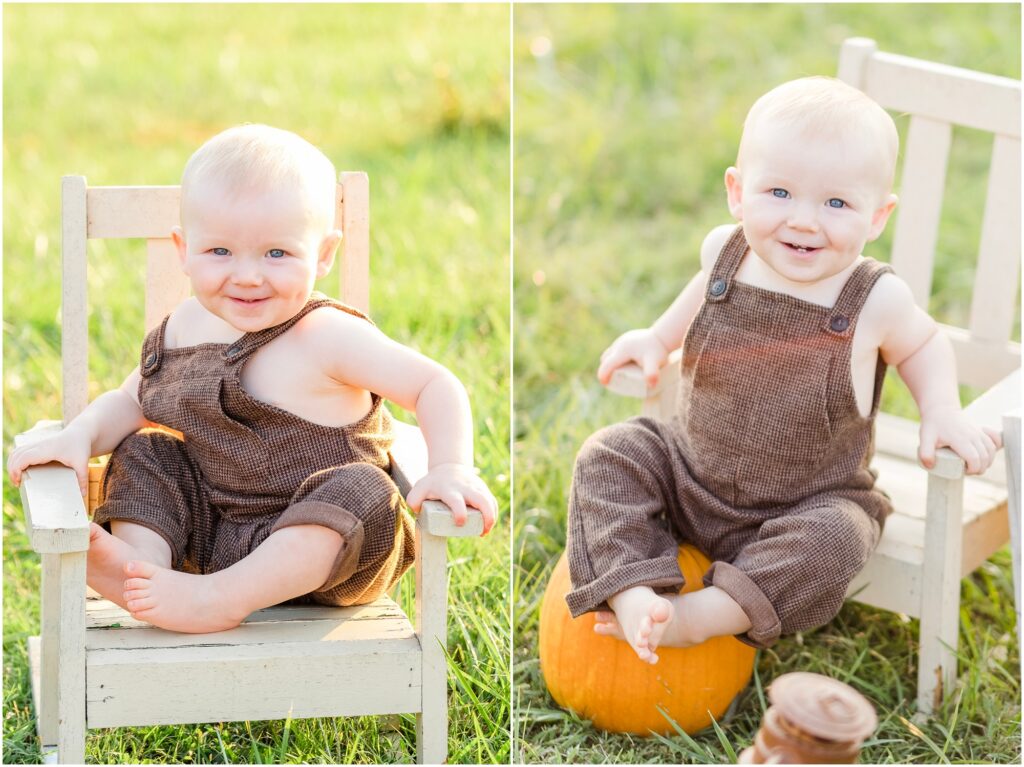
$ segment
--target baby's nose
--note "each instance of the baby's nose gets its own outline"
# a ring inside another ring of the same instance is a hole
[[[251,285],[257,285],[263,282],[262,272],[256,264],[242,262],[237,264],[232,274],[233,281],[238,284]]]
[[[811,209],[811,206],[797,206],[790,214],[787,224],[790,228],[808,231],[816,231],[819,227],[815,211]]]

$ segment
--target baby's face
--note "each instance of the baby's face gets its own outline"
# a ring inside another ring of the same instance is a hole
[[[725,176],[731,213],[742,223],[750,248],[774,271],[794,283],[814,283],[837,274],[852,264],[861,253],[864,244],[880,235],[897,199],[888,193],[884,164],[867,141],[800,135],[780,124],[762,127],[747,145],[740,170],[731,167]]]
[[[190,278],[194,295],[206,309],[243,332],[253,332],[285,322],[302,308],[312,292],[315,280],[329,272],[340,234],[327,228],[323,216],[313,215],[305,192],[288,188],[261,190],[231,195],[211,184],[199,184],[191,190],[184,208],[184,230],[176,229],[173,235],[184,271]]]

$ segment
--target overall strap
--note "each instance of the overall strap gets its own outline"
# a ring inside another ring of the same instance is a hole
[[[835,304],[825,318],[822,329],[835,336],[851,337],[861,310],[867,298],[878,279],[884,274],[894,272],[891,266],[866,257],[852,273],[845,284]]]
[[[163,355],[166,327],[171,314],[167,314],[161,323],[147,334],[142,347],[139,370],[142,377],[147,378],[156,372],[160,367]]]
[[[722,248],[707,280],[705,299],[709,301],[720,301],[726,298],[736,273],[748,248],[742,225],[737,225],[733,232]]]
[[[257,350],[279,336],[286,332],[311,311],[326,306],[330,306],[353,315],[373,324],[367,315],[356,309],[318,292],[313,292],[304,307],[292,317],[281,324],[255,332],[247,333],[232,344],[226,347],[222,355],[226,363],[230,365],[238,363],[246,359]]]

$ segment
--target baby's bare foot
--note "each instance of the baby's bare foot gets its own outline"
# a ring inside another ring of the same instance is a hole
[[[112,535],[96,523],[90,523],[90,541],[87,556],[87,584],[105,598],[124,608],[124,566],[127,561],[142,557],[142,553],[129,543]]]
[[[196,575],[170,570],[139,559],[125,562],[123,574],[123,596],[126,608],[135,618],[169,630],[190,633],[203,633],[221,631],[237,627],[249,612],[242,612],[233,596],[222,588],[216,575]]]
[[[625,590],[607,600],[614,611],[612,620],[607,619],[612,615],[604,611],[599,614],[595,627],[595,632],[622,638],[630,644],[641,660],[653,664],[658,662],[656,651],[660,645],[664,634],[672,622],[674,612],[672,603],[666,599],[657,595],[648,587],[636,587]]]

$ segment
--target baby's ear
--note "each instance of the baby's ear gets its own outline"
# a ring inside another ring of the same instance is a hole
[[[872,218],[868,241],[874,241],[881,235],[891,214],[898,203],[898,197],[890,193],[881,206],[876,209],[872,216]]]
[[[729,167],[725,173],[725,182],[727,194],[728,206],[731,214],[738,222],[742,222],[742,180],[740,172],[736,167]]]
[[[174,226],[171,231],[171,238],[175,246],[181,267],[183,272],[188,276],[187,259],[187,250],[185,236],[183,229],[179,226]]]
[[[321,278],[329,273],[333,265],[336,255],[337,249],[343,236],[340,230],[334,229],[325,236],[320,245],[318,253],[317,272],[317,277]]]

